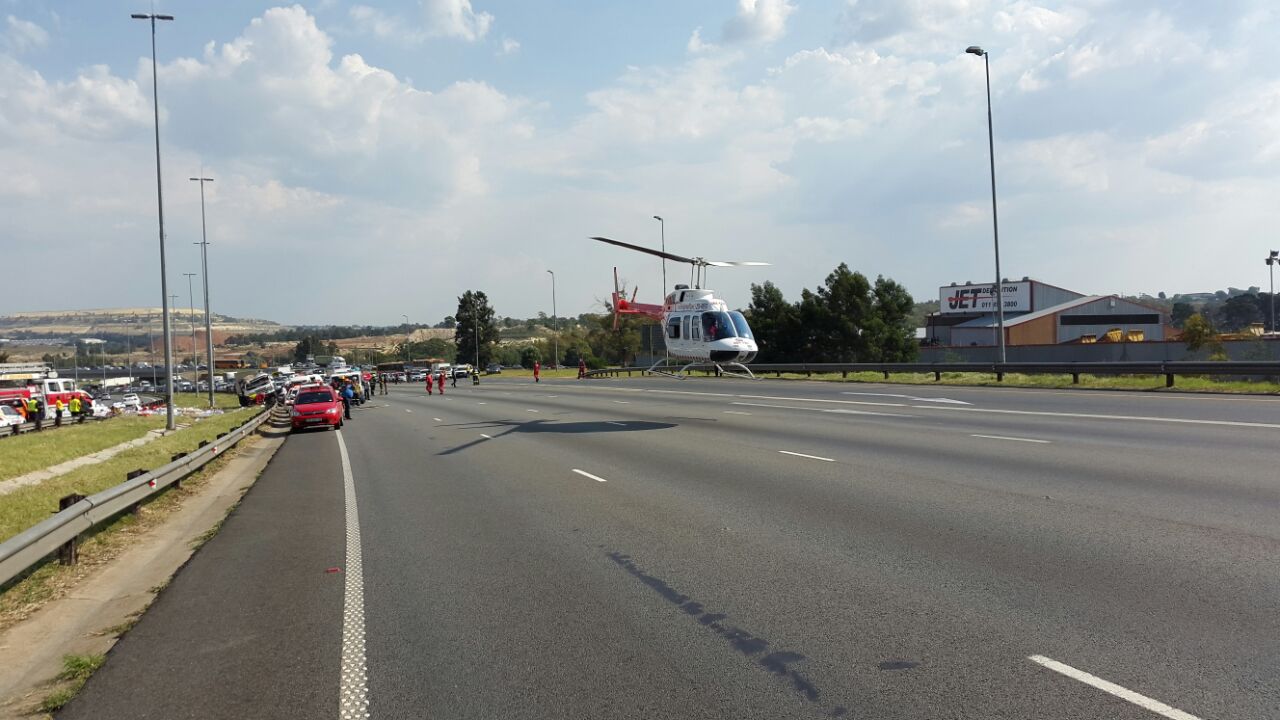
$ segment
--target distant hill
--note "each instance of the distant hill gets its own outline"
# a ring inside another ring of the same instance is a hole
[[[0,337],[45,336],[53,335],[73,336],[114,333],[135,335],[147,333],[150,327],[159,328],[162,322],[162,309],[151,307],[19,312],[0,316]],[[216,335],[232,333],[267,333],[279,331],[288,327],[269,320],[240,318],[214,313],[212,319]],[[187,307],[173,307],[170,315],[175,324],[189,324],[193,319]],[[197,308],[194,320],[203,324],[203,312]]]

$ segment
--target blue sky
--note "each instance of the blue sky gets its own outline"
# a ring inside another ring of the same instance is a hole
[[[1118,0],[736,0],[634,3],[455,0],[321,0],[292,4],[156,0],[155,9],[178,17],[160,28],[158,48],[170,276],[198,270],[199,195],[187,178],[204,166],[215,179],[208,200],[213,309],[294,323],[433,322],[450,313],[463,289],[485,289],[500,314],[522,316],[551,310],[547,269],[556,270],[561,315],[600,309],[614,267],[649,300],[660,294],[659,263],[584,239],[597,234],[657,245],[656,213],[667,218],[667,248],[683,254],[773,262],[772,268],[711,272],[711,284],[735,306],[747,303],[749,283],[773,279],[790,298],[815,285],[838,263],[901,280],[920,299],[935,297],[939,284],[992,277],[983,63],[962,51],[972,43],[991,50],[1004,271],[1091,293],[1183,292],[1267,284],[1262,257],[1276,245],[1280,184],[1280,11],[1264,0],[1129,2]],[[67,267],[59,293],[9,294],[1,310],[156,305],[159,293],[148,29],[128,14],[151,9],[148,2],[0,0],[0,253],[24,267]]]

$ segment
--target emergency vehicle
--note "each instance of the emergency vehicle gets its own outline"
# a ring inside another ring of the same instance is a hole
[[[43,399],[47,417],[51,417],[58,400],[62,401],[64,408],[69,408],[71,399],[78,396],[84,404],[93,401],[88,393],[77,388],[74,380],[59,377],[56,371],[43,364],[37,363],[0,363],[0,403],[16,407],[19,404],[23,404],[34,395]]]

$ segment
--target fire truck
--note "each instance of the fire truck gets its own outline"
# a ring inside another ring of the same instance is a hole
[[[72,398],[78,396],[82,402],[91,402],[92,398],[89,394],[77,388],[74,380],[59,377],[56,371],[43,364],[37,363],[2,363],[0,367],[0,403],[16,407],[24,403],[33,396],[42,397],[48,416],[52,417],[52,411],[59,399],[68,408]]]

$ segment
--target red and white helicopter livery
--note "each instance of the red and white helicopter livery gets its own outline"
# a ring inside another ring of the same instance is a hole
[[[662,324],[667,350],[671,358],[684,362],[676,372],[666,372],[667,358],[658,361],[649,370],[654,373],[680,377],[692,366],[711,364],[722,374],[753,376],[745,364],[755,358],[758,348],[746,319],[740,312],[730,309],[725,301],[714,296],[713,290],[703,288],[707,267],[767,266],[765,262],[744,262],[712,261],[701,258],[690,258],[602,237],[591,239],[691,265],[691,285],[677,284],[662,305],[635,302],[636,290],[629,299],[619,290],[616,266],[614,270],[615,289],[612,295],[615,330],[620,314],[641,315],[655,319]],[[725,366],[739,370],[733,373]]]

